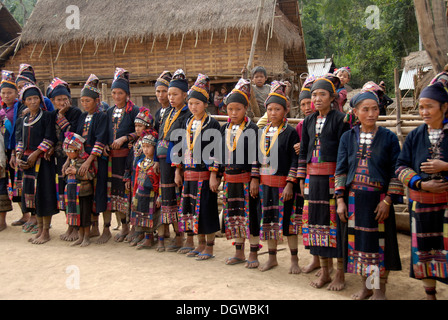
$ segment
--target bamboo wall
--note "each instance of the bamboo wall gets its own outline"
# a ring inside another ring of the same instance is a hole
[[[20,63],[30,63],[35,69],[38,81],[49,82],[56,76],[75,85],[83,83],[92,72],[102,79],[106,79],[110,83],[116,66],[130,70],[131,80],[135,83],[142,83],[155,80],[162,71],[169,70],[173,72],[181,67],[193,81],[199,73],[206,73],[211,79],[228,78],[238,79],[241,74],[242,67],[246,64],[249,57],[252,40],[252,32],[241,32],[237,30],[229,30],[218,33],[190,34],[183,36],[173,36],[169,38],[123,40],[115,42],[94,43],[93,41],[68,43],[62,46],[51,44],[30,44],[23,47],[7,63],[4,69],[18,70]],[[283,72],[284,50],[275,39],[271,39],[268,51],[266,51],[266,40],[258,41],[255,59],[255,65],[264,65],[270,74],[278,74]]]

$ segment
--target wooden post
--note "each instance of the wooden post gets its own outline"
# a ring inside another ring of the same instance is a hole
[[[402,122],[401,117],[402,109],[401,92],[399,86],[399,75],[398,70],[396,67],[394,71],[395,93],[396,97],[397,108],[396,106],[397,114],[397,122],[396,127],[397,131],[397,135],[401,144],[405,143],[404,142],[404,139],[402,131]]]
[[[258,38],[262,13],[263,12],[265,0],[260,0],[260,5],[258,9],[258,14],[256,24],[254,29],[254,33],[252,43],[250,54],[247,66],[248,71],[252,69],[253,65],[254,56]]]
[[[260,5],[258,9],[258,14],[253,36],[251,49],[249,58],[244,77],[247,78],[250,71],[253,67],[254,56],[258,38],[260,26],[261,18],[264,7],[265,0],[260,0]],[[258,103],[253,103],[254,99],[254,95],[252,91],[251,93],[251,101],[250,106],[255,117],[261,117],[261,116],[259,108]]]
[[[107,92],[107,85],[106,83],[102,83],[102,100],[108,104],[110,105]]]

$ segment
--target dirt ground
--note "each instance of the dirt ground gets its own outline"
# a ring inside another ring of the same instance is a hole
[[[64,214],[60,214],[54,217],[51,232],[52,240],[44,245],[33,245],[27,241],[32,235],[22,232],[21,227],[12,227],[11,223],[22,216],[16,206],[15,210],[7,215],[8,228],[0,234],[0,299],[5,300],[131,300],[185,300],[189,301],[210,300],[351,300],[351,295],[359,290],[361,284],[359,276],[346,274],[346,287],[343,291],[337,292],[312,288],[309,284],[315,277],[315,273],[294,275],[288,274],[290,256],[288,250],[278,252],[279,266],[267,272],[246,269],[243,264],[228,266],[224,263],[225,259],[232,256],[234,249],[231,242],[222,237],[216,239],[215,258],[208,261],[199,261],[174,253],[159,253],[154,250],[137,250],[126,243],[116,243],[112,239],[105,245],[92,244],[87,248],[69,247],[70,243],[60,240],[59,235],[65,232],[66,227]],[[391,273],[387,290],[388,300],[424,300],[425,294],[420,281],[409,278],[410,236],[403,234],[398,234],[403,271]],[[301,244],[299,248],[300,265],[304,266],[310,262],[311,257]],[[438,300],[448,300],[448,286],[438,283]],[[262,264],[268,258],[267,254],[262,254],[259,259]],[[281,244],[278,248],[287,248],[286,242]],[[266,244],[260,252],[267,252]],[[112,226],[117,226],[114,219]]]

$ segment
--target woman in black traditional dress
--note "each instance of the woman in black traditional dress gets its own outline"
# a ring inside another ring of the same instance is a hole
[[[121,230],[115,237],[115,241],[122,242],[129,233],[129,191],[125,188],[124,176],[127,158],[130,151],[128,144],[138,138],[135,132],[135,119],[139,112],[139,108],[130,99],[130,83],[129,72],[121,68],[117,68],[115,73],[114,80],[111,87],[112,91],[112,99],[114,100],[115,106],[107,110],[108,144],[106,147],[106,151],[109,156],[107,188],[107,210],[103,213],[104,217],[104,226],[103,235],[98,239],[98,243],[103,243],[108,241],[111,235],[110,233],[111,213],[116,212],[121,220],[122,226]]]
[[[335,181],[337,204],[337,212],[342,222],[347,223],[348,244],[344,246],[346,272],[360,275],[363,285],[361,290],[352,296],[357,301],[371,296],[371,299],[385,299],[386,283],[390,270],[401,270],[401,265],[399,252],[393,203],[402,203],[404,191],[402,184],[395,175],[395,166],[400,150],[400,146],[397,136],[389,130],[376,125],[380,113],[378,93],[371,91],[363,91],[352,99],[355,114],[360,124],[344,134],[339,145],[337,166],[335,176]],[[367,277],[374,277],[376,286],[372,288],[367,286]]]
[[[155,161],[159,162],[160,168],[161,214],[162,224],[168,225],[172,224],[176,233],[176,238],[175,243],[169,246],[168,249],[165,248],[164,235],[159,234],[157,251],[177,251],[182,248],[183,238],[183,234],[178,232],[178,210],[180,199],[180,192],[179,187],[175,183],[175,174],[176,168],[172,164],[170,154],[174,144],[178,142],[171,136],[174,131],[181,128],[183,123],[189,118],[191,114],[186,103],[188,88],[188,83],[184,71],[179,68],[174,74],[169,86],[168,93],[168,97],[170,101],[170,108],[164,112],[164,116],[159,129],[159,139],[156,151],[156,156]],[[190,251],[186,249],[182,253]]]
[[[218,187],[221,180],[217,178],[218,168],[214,166],[214,155],[213,150],[217,151],[218,143],[215,138],[220,138],[220,126],[218,121],[207,114],[206,110],[208,105],[210,86],[210,79],[205,75],[199,74],[198,78],[188,94],[188,106],[192,114],[182,126],[185,136],[181,159],[182,163],[172,160],[176,164],[175,181],[178,187],[182,187],[181,204],[179,208],[179,232],[187,232],[187,239],[184,250],[191,250],[186,253],[187,257],[197,257],[197,260],[207,260],[214,257],[213,252],[215,234],[219,229],[219,217],[217,199]],[[194,249],[193,236],[198,235],[198,244]],[[204,152],[210,148],[211,153]]]
[[[448,72],[443,72],[434,78],[430,85],[421,92],[419,99],[419,113],[425,123],[412,131],[407,137],[397,162],[397,174],[402,183],[409,188],[409,206],[411,229],[411,260],[410,277],[421,280],[428,300],[436,300],[436,286],[437,282],[448,284],[448,146],[448,121],[447,117],[448,105]]]
[[[81,104],[85,112],[80,116],[77,128],[76,133],[85,139],[84,147],[85,151],[89,156],[79,170],[81,175],[86,174],[91,166],[95,167],[96,173],[96,178],[94,184],[95,186],[93,215],[91,221],[91,228],[90,237],[95,237],[100,235],[98,223],[99,215],[107,211],[107,186],[108,164],[108,158],[103,151],[108,143],[108,127],[107,114],[101,111],[101,96],[99,86],[99,80],[97,76],[92,73],[86,82],[81,92]],[[109,229],[105,229],[106,234],[104,240],[110,233]]]
[[[25,104],[29,111],[23,118],[22,126],[19,130],[16,151],[18,166],[23,171],[22,194],[22,211],[34,213],[36,215],[38,226],[38,233],[29,241],[35,244],[44,244],[50,240],[50,235],[49,231],[51,223],[52,216],[58,213],[57,202],[57,196],[55,178],[56,173],[54,157],[49,155],[48,151],[53,147],[56,140],[55,126],[54,119],[50,113],[46,111],[43,95],[38,87],[32,84],[27,84],[22,89],[20,95],[20,99]]]
[[[54,118],[56,134],[57,139],[54,146],[50,152],[54,154],[56,162],[57,185],[58,201],[58,209],[62,211],[66,211],[65,204],[65,187],[66,183],[63,177],[62,168],[67,160],[67,156],[63,150],[62,146],[65,139],[65,132],[75,132],[77,127],[78,120],[82,112],[76,106],[72,106],[71,93],[68,83],[56,77],[49,86],[47,90],[47,97],[50,98],[55,108],[52,114]],[[65,233],[60,236],[61,239],[67,241],[74,241],[78,239],[78,230],[69,225]]]
[[[304,245],[309,248],[312,255],[320,257],[320,265],[321,269],[319,279],[310,283],[312,287],[320,288],[329,283],[329,290],[342,290],[345,285],[345,281],[343,264],[342,241],[343,237],[340,232],[340,223],[336,211],[336,200],[334,196],[334,174],[336,169],[337,153],[340,139],[343,133],[349,129],[349,124],[344,122],[345,114],[337,110],[337,90],[340,79],[330,73],[324,77],[316,79],[311,89],[311,98],[317,112],[304,119],[299,157],[299,166],[297,174],[300,181],[300,189],[304,194],[304,202],[302,219],[303,223],[302,229]],[[338,258],[337,272],[335,278],[331,280],[328,263],[330,258]],[[309,265],[305,269],[313,269],[314,265]],[[316,264],[314,259],[312,264]]]

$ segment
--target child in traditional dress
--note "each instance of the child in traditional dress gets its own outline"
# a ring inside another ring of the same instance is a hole
[[[57,140],[51,151],[55,156],[57,177],[58,209],[65,212],[65,182],[62,171],[64,165],[67,160],[67,156],[62,147],[65,139],[65,133],[76,131],[78,120],[82,112],[76,107],[72,105],[71,92],[68,83],[59,78],[55,78],[48,87],[47,92],[47,97],[50,98],[56,110],[52,112],[54,118]],[[69,224],[66,232],[60,236],[61,239],[67,241],[74,241],[78,239],[78,231]]]
[[[271,85],[271,92],[265,103],[268,116],[268,125],[262,130],[262,134],[259,140],[260,150],[260,195],[262,211],[262,217],[260,235],[261,239],[268,242],[269,260],[258,268],[262,271],[267,271],[278,265],[277,256],[277,244],[285,235],[288,239],[288,243],[291,255],[291,262],[290,273],[296,274],[300,272],[298,261],[298,229],[293,226],[300,223],[295,216],[294,203],[297,190],[297,168],[298,158],[293,146],[299,141],[299,137],[295,129],[288,125],[286,116],[289,111],[289,102],[286,96],[286,83],[275,81]]]
[[[20,95],[20,99],[25,104],[29,111],[23,118],[22,127],[17,131],[19,132],[16,150],[18,167],[23,171],[22,212],[30,212],[36,216],[38,227],[37,234],[29,240],[34,244],[43,244],[51,240],[49,231],[51,223],[52,216],[58,213],[57,204],[55,176],[55,166],[54,157],[46,155],[53,145],[56,138],[54,118],[46,109],[43,96],[39,88],[35,85],[31,84],[27,84],[22,89]]]
[[[90,239],[91,217],[93,212],[94,188],[93,181],[95,174],[93,167],[90,167],[88,171],[83,175],[80,174],[79,170],[89,156],[84,151],[84,147],[85,139],[75,133],[67,132],[64,139],[63,150],[67,154],[69,161],[69,166],[65,169],[64,174],[66,178],[65,193],[65,203],[67,220],[67,224],[78,230],[78,239],[71,246],[79,245],[83,247],[90,245]]]
[[[193,247],[193,236],[198,234],[198,245],[187,253],[187,257],[194,257],[198,260],[207,260],[213,258],[213,250],[215,238],[215,233],[220,229],[217,199],[218,188],[221,180],[218,176],[218,168],[214,167],[213,154],[204,154],[204,149],[217,144],[216,140],[207,141],[208,130],[216,130],[210,134],[217,133],[220,138],[219,131],[220,127],[219,122],[207,114],[206,110],[208,106],[210,87],[210,79],[205,75],[199,74],[195,83],[189,92],[188,99],[188,107],[192,115],[184,124],[186,145],[181,158],[183,163],[176,163],[175,181],[179,187],[183,183],[181,203],[179,210],[179,231],[188,233],[184,248]]]
[[[124,178],[126,185],[126,189],[130,191],[131,196],[134,192],[132,189],[135,183],[135,177],[137,164],[145,157],[142,146],[143,137],[154,131],[153,126],[154,121],[150,113],[149,109],[142,107],[135,120],[135,133],[139,137],[134,143],[128,156]],[[136,229],[140,228],[134,223],[135,219],[132,218],[132,209],[130,222],[131,226],[131,231],[126,241],[130,242],[130,246],[134,246],[144,238],[144,231]],[[132,202],[132,197],[130,197],[130,201]]]
[[[225,236],[228,240],[235,239],[235,255],[226,260],[226,265],[232,265],[243,263],[250,269],[259,267],[258,254],[260,246],[259,242],[261,213],[259,195],[259,171],[256,165],[258,140],[257,142],[258,126],[253,122],[246,115],[250,99],[250,80],[241,79],[232,91],[225,99],[229,119],[227,123],[221,127],[222,140],[221,145],[220,173],[224,175],[223,196],[223,211]],[[249,260],[245,258],[244,246],[246,239],[249,240],[250,246]]]
[[[183,234],[178,231],[178,210],[180,198],[180,193],[179,189],[183,184],[176,185],[175,180],[175,173],[176,169],[172,164],[170,153],[176,141],[171,136],[174,131],[181,128],[191,114],[186,104],[186,100],[188,93],[188,83],[184,71],[180,69],[175,72],[169,85],[168,96],[170,103],[170,109],[166,110],[158,132],[159,136],[155,161],[159,162],[161,180],[160,184],[161,204],[161,215],[162,223],[166,226],[173,225],[176,234],[175,243],[165,247],[164,234],[159,233],[158,246],[157,251],[162,252],[166,250],[168,251],[175,252],[182,248],[183,240]]]
[[[131,211],[131,225],[135,225],[137,230],[144,233],[143,240],[137,244],[137,249],[147,249],[152,247],[153,243],[153,236],[155,231],[159,228],[159,233],[164,233],[164,227],[161,223],[160,216],[160,210],[156,209],[161,206],[157,201],[159,189],[159,182],[160,178],[159,174],[155,172],[153,159],[157,142],[157,132],[151,131],[141,139],[141,145],[143,158],[140,158],[136,166],[135,173]]]
[[[344,87],[350,82],[351,78],[351,71],[350,67],[344,67],[340,68],[335,71],[336,76],[340,79],[340,86],[338,90],[337,89],[338,97],[337,101],[339,106],[339,111],[344,112],[344,107],[348,99],[347,100],[347,95],[348,93],[346,88]]]

